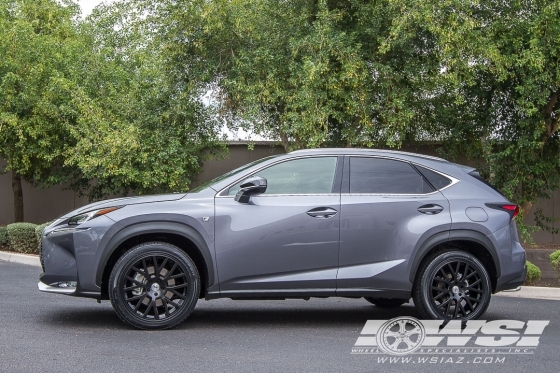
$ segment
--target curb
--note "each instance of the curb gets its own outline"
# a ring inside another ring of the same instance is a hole
[[[500,292],[493,295],[498,296],[516,298],[529,298],[533,299],[556,300],[560,300],[560,288],[548,287],[541,287],[523,286],[520,291],[512,292]]]
[[[0,251],[0,260],[6,261],[8,262],[17,263],[35,266],[37,267],[41,267],[39,256],[35,255],[31,255],[21,254],[9,252]]]

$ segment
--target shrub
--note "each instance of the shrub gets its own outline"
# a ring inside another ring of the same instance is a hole
[[[560,250],[556,250],[558,251],[553,252],[549,257],[552,264],[557,270],[560,270]]]
[[[527,268],[527,273],[526,280],[529,284],[537,281],[540,280],[541,276],[541,271],[537,266],[532,263],[528,261],[526,262]]]
[[[7,227],[3,226],[0,226],[0,250],[8,250],[9,248],[9,241]]]
[[[10,243],[9,244],[12,251],[23,253],[37,253],[37,241],[35,233],[35,229],[37,225],[30,223],[16,223],[7,225],[7,230]]]
[[[51,222],[47,222],[36,226],[35,230],[35,234],[37,243],[37,251],[40,251],[41,243],[41,237],[44,230]]]

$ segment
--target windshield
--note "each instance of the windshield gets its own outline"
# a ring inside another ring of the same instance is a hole
[[[211,180],[206,182],[195,188],[189,191],[189,193],[195,193],[205,189],[229,177],[246,170],[254,166],[255,165],[275,157],[278,155],[273,155],[275,156],[270,156],[257,160],[228,172]]]

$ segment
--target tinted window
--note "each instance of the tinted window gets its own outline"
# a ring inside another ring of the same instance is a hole
[[[422,174],[431,184],[433,186],[438,190],[439,190],[451,184],[452,180],[442,175],[430,170],[420,166],[416,166],[417,168]]]
[[[336,157],[319,157],[317,158],[305,158],[288,161],[271,166],[254,174],[254,175],[263,177],[267,179],[267,189],[265,194],[318,194],[331,193],[333,185],[337,159]],[[235,195],[238,191],[242,181],[229,188],[228,195]]]
[[[354,157],[350,159],[350,193],[372,193],[395,194],[420,194],[432,192],[433,190],[425,181],[419,173],[408,163],[394,160],[378,158],[366,158]]]

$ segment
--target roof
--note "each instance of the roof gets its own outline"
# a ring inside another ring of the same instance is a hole
[[[315,149],[306,149],[294,151],[288,154],[357,154],[380,155],[397,155],[411,157],[415,157],[434,160],[445,162],[449,162],[442,158],[426,155],[415,153],[400,151],[380,149],[360,148],[319,148]]]

